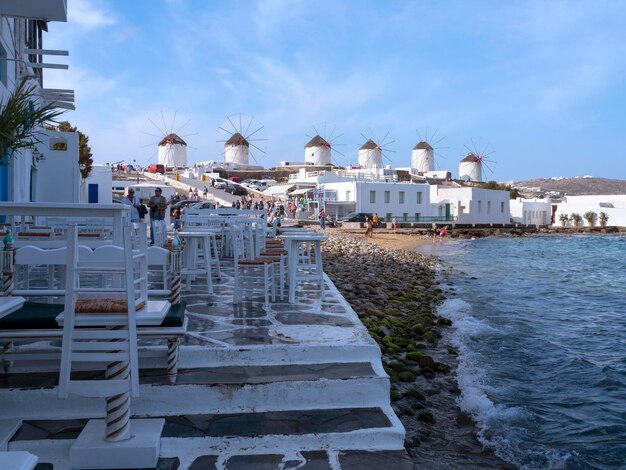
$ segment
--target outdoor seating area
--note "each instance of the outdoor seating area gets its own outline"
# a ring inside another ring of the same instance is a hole
[[[155,237],[154,246],[149,246],[145,224],[130,224],[124,206],[103,207],[100,227],[108,236],[81,238],[86,222],[79,206],[75,215],[67,208],[31,205],[26,216],[0,204],[0,216],[6,216],[6,226],[19,230],[28,223],[47,231],[46,221],[55,216],[55,244],[33,238],[6,239],[2,259],[4,297],[0,297],[0,401],[11,410],[1,429],[0,441],[12,452],[29,452],[58,468],[155,468],[160,461],[177,458],[183,469],[211,454],[223,459],[254,455],[276,446],[276,432],[254,424],[261,413],[274,413],[296,430],[302,418],[314,423],[330,414],[349,425],[345,433],[328,428],[320,438],[314,426],[278,445],[287,455],[300,449],[401,449],[404,431],[389,405],[389,382],[380,362],[380,351],[354,312],[324,274],[320,243],[326,238],[313,230],[285,227],[274,238],[269,234],[261,211],[208,211],[182,217],[180,230]],[[197,435],[197,424],[218,422],[222,415],[247,424],[233,432]],[[354,428],[354,414],[364,416]],[[55,433],[65,428],[63,440]]]

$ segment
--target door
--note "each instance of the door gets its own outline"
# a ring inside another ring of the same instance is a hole
[[[451,218],[451,205],[450,203],[446,203],[445,208],[445,217],[446,221],[449,221]]]
[[[89,184],[88,187],[88,203],[98,203],[98,184]]]

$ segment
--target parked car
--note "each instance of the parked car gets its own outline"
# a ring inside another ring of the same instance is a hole
[[[147,168],[147,172],[154,173],[158,173],[165,174],[165,166],[161,164],[152,164]]]
[[[211,202],[203,201],[199,202],[189,205],[190,210],[191,209],[215,209],[216,207],[215,203]]]
[[[235,183],[229,183],[224,190],[229,193],[230,193],[234,195],[245,195],[248,193],[247,192],[246,188],[239,184]]]
[[[239,177],[235,176],[234,176],[230,178],[231,181],[235,183],[240,183],[241,181]]]
[[[366,217],[370,219],[373,217],[373,213],[362,213],[352,212],[343,217],[338,220],[341,222],[364,222],[366,221]]]
[[[221,178],[214,178],[214,180],[213,187],[217,189],[226,189],[224,188],[228,185],[227,181]]]

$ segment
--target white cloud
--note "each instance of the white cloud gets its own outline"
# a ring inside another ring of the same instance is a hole
[[[68,2],[68,23],[75,25],[82,29],[91,30],[115,24],[116,20],[114,16],[111,12],[99,7],[92,0],[72,0]]]

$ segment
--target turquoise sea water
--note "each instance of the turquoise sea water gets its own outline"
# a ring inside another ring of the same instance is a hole
[[[448,244],[438,253],[445,265],[453,267],[448,276],[453,291],[439,312],[455,321],[450,338],[459,351],[458,381],[461,391],[460,406],[478,422],[480,442],[496,451],[496,455],[522,469],[605,469],[626,468],[626,236],[582,235],[521,238],[487,238]]]

